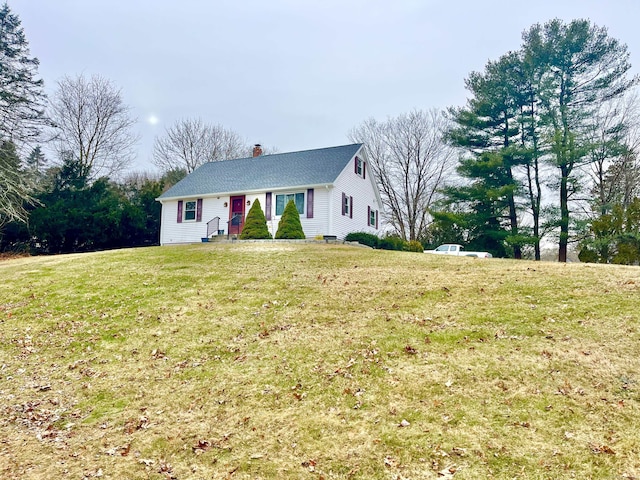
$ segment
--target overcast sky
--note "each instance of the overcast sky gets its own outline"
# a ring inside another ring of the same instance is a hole
[[[40,59],[40,74],[50,95],[55,89],[56,81],[65,75],[98,74],[114,82],[139,121],[137,128],[141,136],[135,170],[152,170],[151,157],[154,138],[180,118],[197,118],[235,130],[250,143],[260,143],[283,152],[346,144],[349,130],[371,116],[379,120],[415,109],[442,108],[466,103],[464,80],[472,70],[482,70],[486,62],[520,46],[522,30],[556,17],[567,21],[586,17],[629,47],[634,73],[640,72],[640,1],[636,0],[392,0],[7,0],[12,11],[20,17],[33,55]]]

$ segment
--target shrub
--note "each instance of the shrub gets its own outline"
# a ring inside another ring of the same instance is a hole
[[[416,240],[412,240],[406,243],[406,250],[412,252],[423,252],[424,250],[422,243]]]
[[[362,232],[353,232],[346,235],[345,241],[353,242],[357,242],[363,245],[366,245],[373,248],[378,248],[379,241],[380,239],[375,235],[370,233]]]
[[[380,239],[379,248],[390,250],[396,250],[400,251],[405,250],[406,243],[403,239],[396,235],[390,235]]]
[[[254,202],[247,215],[243,229],[239,238],[243,240],[250,239],[269,239],[273,238],[268,229],[265,216],[258,198]]]
[[[290,200],[286,205],[278,225],[278,228],[275,237],[277,239],[305,239],[306,237],[302,228],[298,211],[294,201]]]

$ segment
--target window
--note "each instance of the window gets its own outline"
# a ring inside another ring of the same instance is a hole
[[[342,193],[342,215],[349,216],[351,219],[353,216],[353,197],[349,196],[344,193]]]
[[[284,194],[276,194],[276,216],[281,216],[287,204],[290,200],[294,200],[297,209],[299,214],[304,214],[304,193],[300,193]]]
[[[180,223],[184,221],[189,221],[202,222],[203,199],[198,199],[196,200],[191,200],[187,201],[179,200],[177,207],[177,222]]]
[[[364,161],[360,157],[356,156],[355,159],[355,173],[359,176],[363,178],[363,179],[366,178],[366,165]]]
[[[196,219],[196,205],[197,205],[196,201],[186,201],[185,203],[184,214],[184,220],[187,221],[192,221]]]
[[[370,207],[368,207],[368,225],[374,227],[374,228],[378,228],[378,211],[373,209]]]

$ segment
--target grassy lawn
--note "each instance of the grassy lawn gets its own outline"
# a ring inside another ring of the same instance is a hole
[[[0,478],[215,479],[219,478],[472,479],[640,478],[639,392],[640,366],[640,268],[630,267],[456,258],[328,245],[268,242],[147,248],[76,255],[14,259],[0,262]]]

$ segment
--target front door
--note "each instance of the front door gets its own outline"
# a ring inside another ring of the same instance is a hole
[[[244,212],[245,196],[232,196],[230,199],[229,224],[229,228],[228,233],[234,235],[238,235],[241,233],[244,223]]]

